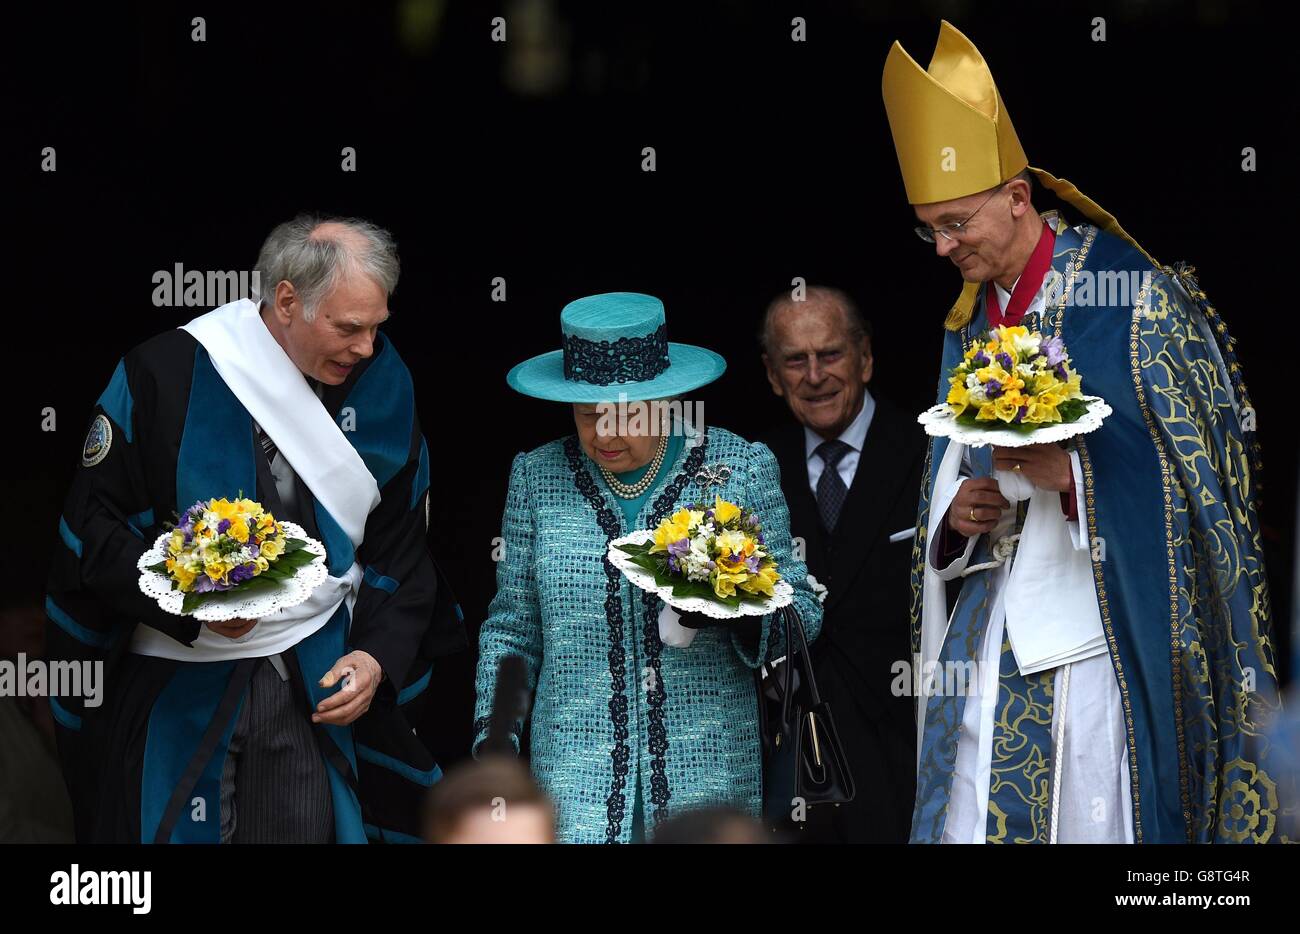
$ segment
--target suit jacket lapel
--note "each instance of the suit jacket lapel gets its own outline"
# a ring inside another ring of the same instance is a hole
[[[825,576],[825,534],[821,527],[820,516],[815,499],[809,486],[804,431],[801,425],[796,425],[780,434],[775,452],[782,471],[782,483],[791,517],[790,522],[792,535],[802,537],[805,544],[805,558],[811,572],[815,577],[819,571]]]
[[[903,447],[898,442],[898,421],[886,404],[879,401],[864,442],[855,475],[838,522],[836,539],[832,553],[832,581],[825,608],[828,613],[848,589],[881,536],[897,530],[885,530],[881,527],[890,509],[902,462],[895,452]]]

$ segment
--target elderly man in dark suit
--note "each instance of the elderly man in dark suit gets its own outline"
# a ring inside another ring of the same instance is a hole
[[[855,801],[840,807],[811,809],[803,838],[811,842],[907,842],[916,776],[913,698],[890,689],[897,680],[896,662],[911,662],[909,631],[909,564],[924,448],[924,434],[913,418],[869,393],[873,362],[870,326],[848,296],[836,289],[810,286],[800,301],[785,293],[769,304],[762,326],[763,359],[772,390],[785,400],[798,423],[767,439],[781,467],[783,489],[790,508],[792,534],[805,542],[808,571],[827,589],[822,635],[813,648],[814,669],[823,698],[830,702],[856,785]]]

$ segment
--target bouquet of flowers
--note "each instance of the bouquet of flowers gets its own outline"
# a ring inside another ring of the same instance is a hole
[[[1060,337],[1049,338],[1020,326],[999,326],[981,336],[951,371],[946,403],[934,406],[918,418],[929,434],[950,437],[968,444],[996,443],[1011,446],[1048,441],[1058,441],[1093,430],[1111,410],[1100,398],[1082,394],[1080,375],[1071,368],[1071,361]]]
[[[669,605],[686,612],[701,612],[716,618],[764,614],[791,601],[794,589],[780,575],[776,562],[767,549],[760,518],[754,512],[716,496],[713,506],[691,504],[677,511],[652,530],[641,530],[611,543],[608,557],[637,586],[657,593]]]
[[[282,589],[284,585],[303,575],[307,593],[323,578],[321,560],[324,548],[307,538],[300,527],[278,521],[257,502],[243,498],[215,498],[193,504],[170,531],[163,534],[140,561],[142,590],[152,596],[169,598],[163,607],[188,616],[222,595],[258,596]],[[266,607],[272,609],[299,601],[278,599]],[[245,604],[240,614],[258,615]],[[171,607],[179,594],[179,606]]]

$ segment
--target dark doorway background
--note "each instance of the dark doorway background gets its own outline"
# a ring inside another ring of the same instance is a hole
[[[12,453],[3,596],[6,604],[39,601],[64,490],[78,455],[89,410],[123,351],[204,309],[153,307],[154,270],[249,269],[269,228],[303,209],[368,217],[395,231],[405,265],[387,330],[415,374],[421,419],[433,459],[432,549],[456,585],[473,641],[494,587],[493,551],[511,456],[571,430],[566,409],[510,394],[503,375],[517,360],[558,346],[558,311],[573,297],[610,290],[650,291],[665,300],[671,338],[707,345],[728,357],[728,375],[701,394],[709,421],[753,437],[789,415],[766,387],[754,337],[762,307],[797,275],[856,295],[876,326],[874,392],[917,412],[932,400],[944,312],[960,285],[956,272],[914,236],[879,93],[882,62],[893,38],[927,62],[942,18],[951,19],[986,55],[1031,162],[1077,183],[1162,261],[1188,260],[1236,335],[1256,404],[1266,465],[1264,521],[1280,660],[1287,662],[1297,471],[1288,343],[1295,315],[1273,257],[1287,254],[1284,138],[1296,115],[1278,51],[1284,30],[1269,4],[1215,0],[1191,3],[850,2],[663,4],[406,0],[345,5],[70,8],[57,3],[11,13],[8,171],[18,304],[8,309]],[[466,754],[472,706],[473,649],[435,670],[436,717],[422,727],[445,765]],[[507,17],[507,43],[489,40],[494,15]],[[43,146],[56,147],[57,173],[39,171]],[[191,42],[192,16],[206,16],[206,42]],[[791,42],[793,16],[806,18],[807,42]],[[342,147],[355,147],[357,172],[341,172]],[[644,146],[656,148],[657,172],[640,170]],[[58,431],[40,431],[43,408],[56,409]],[[1259,171],[1242,171],[1242,149],[1256,149]],[[496,276],[506,279],[507,302],[490,300]],[[1106,18],[1106,42],[1091,40],[1096,16]]]

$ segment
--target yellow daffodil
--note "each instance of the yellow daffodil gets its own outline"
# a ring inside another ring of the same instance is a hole
[[[233,520],[238,516],[238,507],[234,504],[223,498],[214,500],[210,504],[209,509],[218,519]]]
[[[181,590],[187,592],[191,590],[198,575],[199,571],[179,562],[172,562],[169,568],[176,580]]]
[[[773,565],[762,569],[756,574],[750,575],[749,579],[739,584],[740,588],[748,592],[770,596],[774,596],[774,585],[780,578]]]
[[[1009,422],[1013,421],[1019,409],[1020,405],[1018,396],[1013,394],[1000,397],[993,404],[995,417],[1004,422]]]
[[[952,377],[951,386],[946,402],[953,407],[954,415],[961,415],[969,404],[968,398],[969,391],[960,377]]]
[[[736,504],[726,501],[715,495],[714,518],[719,525],[727,523],[741,514],[741,509]]]
[[[731,597],[735,595],[736,584],[744,581],[748,575],[744,573],[732,573],[719,570],[714,573],[712,583],[715,594],[720,597]]]
[[[650,553],[665,552],[672,543],[689,536],[689,511],[684,509],[665,520],[656,528]]]
[[[1039,402],[1034,402],[1029,405],[1024,421],[1034,424],[1053,422],[1059,422],[1061,417],[1055,405],[1046,404]]]

